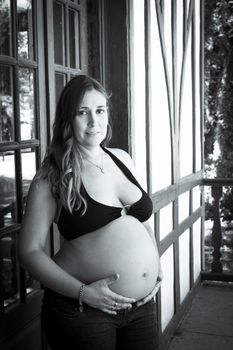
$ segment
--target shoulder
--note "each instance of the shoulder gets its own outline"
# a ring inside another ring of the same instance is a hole
[[[31,192],[32,191],[36,191],[41,192],[44,194],[46,193],[47,195],[50,191],[50,185],[48,181],[37,173],[32,180],[30,187]]]
[[[128,167],[132,173],[135,173],[135,169],[134,165],[133,160],[129,154],[125,151],[121,149],[117,148],[106,148],[112,153]]]
[[[26,199],[30,202],[32,202],[35,204],[42,205],[45,207],[50,206],[55,207],[56,205],[56,201],[53,195],[52,196],[51,186],[48,181],[37,174],[36,174],[33,179],[31,183],[28,195],[28,199]]]

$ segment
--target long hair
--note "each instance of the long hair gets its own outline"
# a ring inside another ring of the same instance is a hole
[[[85,93],[91,90],[96,90],[104,95],[108,103],[110,96],[98,81],[86,75],[78,75],[70,80],[63,89],[57,104],[55,119],[53,126],[53,136],[40,170],[38,175],[47,179],[51,187],[52,194],[64,207],[70,211],[82,209],[82,214],[86,212],[87,204],[85,198],[80,191],[81,185],[81,177],[82,159],[78,145],[73,133],[72,122],[76,115]],[[105,145],[111,140],[111,126],[109,120],[105,139],[103,140],[102,144]]]

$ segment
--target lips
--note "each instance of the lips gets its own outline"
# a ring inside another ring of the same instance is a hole
[[[100,133],[100,131],[94,131],[96,132],[91,131],[93,132],[86,132],[87,134],[92,136]]]

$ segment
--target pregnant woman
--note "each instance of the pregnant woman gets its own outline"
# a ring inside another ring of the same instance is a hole
[[[156,242],[148,221],[152,213],[152,202],[135,178],[132,160],[128,154],[120,149],[106,148],[106,143],[110,140],[111,132],[108,107],[109,97],[105,90],[99,82],[85,75],[80,75],[71,79],[62,91],[57,107],[52,140],[41,168],[33,180],[30,189],[20,237],[20,257],[22,265],[45,287],[42,308],[42,323],[46,338],[52,350],[66,349],[89,350],[109,350],[120,349],[145,350],[156,349],[157,343],[155,304],[155,296],[160,286],[162,276]],[[45,250],[50,227],[55,222],[63,238],[60,250],[51,259]]]

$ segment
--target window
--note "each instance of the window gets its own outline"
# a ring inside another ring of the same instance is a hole
[[[14,304],[23,299],[29,294],[38,289],[38,284],[28,275],[20,271],[17,255],[17,237],[19,232],[20,224],[30,183],[36,171],[36,167],[39,162],[39,148],[40,144],[39,137],[38,108],[37,104],[38,96],[37,90],[38,78],[38,69],[34,14],[35,14],[34,2],[30,0],[16,0],[16,6],[12,6],[12,1],[2,1],[0,27],[2,38],[0,42],[0,52],[1,56],[0,67],[0,181],[0,249],[1,271],[1,300],[2,312]],[[16,18],[16,26],[12,24],[12,18]]]
[[[51,123],[52,125],[55,110],[55,106],[62,89],[72,76],[83,73],[87,73],[87,51],[86,6],[86,1],[75,1],[65,0],[55,1],[46,2],[48,16],[47,21],[48,29],[48,50],[51,54],[48,61],[49,67],[49,91],[53,92],[49,95],[50,101],[50,109]],[[53,18],[53,22],[48,19]]]
[[[1,305],[7,307],[23,299],[39,287],[37,283],[26,273],[22,278],[16,252],[18,234],[30,183],[40,163],[40,148],[45,146],[41,145],[40,136],[39,113],[40,98],[39,93],[38,53],[37,48],[38,42],[35,18],[37,14],[36,2],[29,0],[17,0],[14,7],[12,1],[1,1],[1,11],[0,28],[2,36],[0,43],[0,167],[0,249],[2,284]],[[51,27],[47,34],[48,46],[49,93],[51,124],[52,124],[56,102],[65,83],[73,76],[87,71],[86,51],[87,44],[81,46],[81,40],[86,43],[86,6],[84,1],[67,1],[46,1],[47,24]],[[13,18],[15,18],[15,22],[13,26]],[[19,285],[20,281],[24,285]]]

